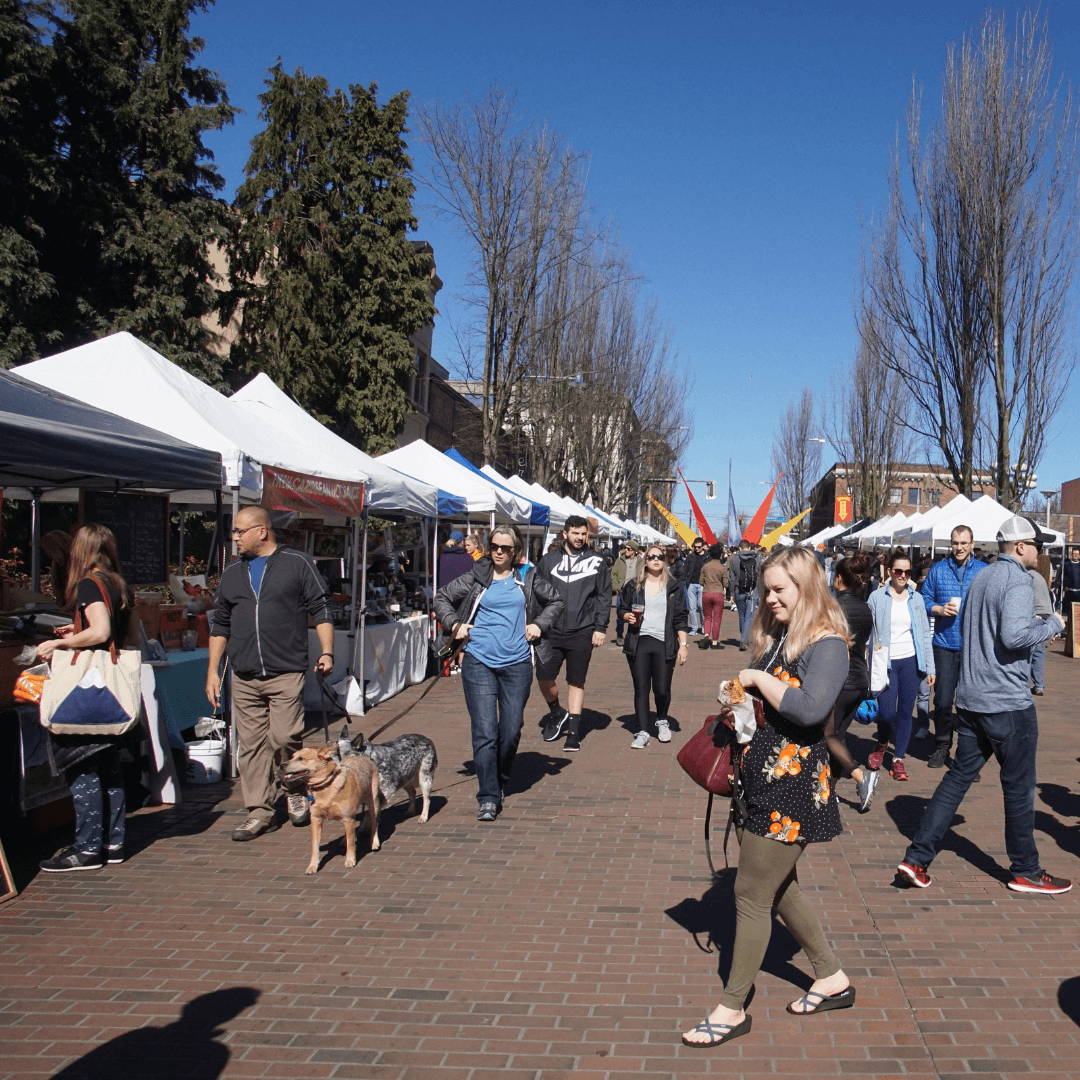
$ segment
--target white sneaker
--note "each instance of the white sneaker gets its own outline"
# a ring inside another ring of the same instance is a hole
[[[638,749],[645,748],[651,739],[648,733],[642,730],[642,731],[637,732],[631,744],[631,748]]]
[[[658,740],[662,743],[667,743],[671,741],[671,735],[668,718],[657,718],[657,734]]]

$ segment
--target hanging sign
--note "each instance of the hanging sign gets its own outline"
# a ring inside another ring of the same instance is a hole
[[[335,514],[352,517],[360,514],[363,507],[363,484],[341,481],[264,466],[262,504],[266,509],[293,511],[307,513],[328,511]]]
[[[853,502],[852,496],[836,496],[835,503],[834,524],[849,523],[852,521]]]

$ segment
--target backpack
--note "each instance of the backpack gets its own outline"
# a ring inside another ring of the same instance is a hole
[[[737,583],[739,591],[745,593],[751,593],[756,585],[757,570],[756,557],[749,553],[739,555],[738,579]]]

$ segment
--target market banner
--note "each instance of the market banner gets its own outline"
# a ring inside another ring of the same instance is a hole
[[[810,513],[811,507],[780,525],[762,538],[761,545],[768,550],[772,549],[781,537],[791,532],[803,519],[806,515]]]
[[[363,508],[364,484],[341,481],[294,472],[276,467],[264,466],[262,504],[267,509],[308,513],[328,512],[349,517],[359,516]]]
[[[853,506],[853,496],[835,496],[834,524],[849,523],[852,521]]]

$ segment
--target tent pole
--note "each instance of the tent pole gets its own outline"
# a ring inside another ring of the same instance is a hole
[[[236,518],[240,509],[240,505],[239,486],[232,488],[232,527],[235,528]],[[238,542],[233,540],[231,553],[234,559],[238,557]]]
[[[208,553],[207,566],[208,574],[212,564],[219,563],[219,576],[224,570],[224,549],[223,514],[222,491],[218,488],[215,492],[215,511],[216,523],[212,541],[212,550]]]
[[[40,499],[43,489],[33,488],[31,492],[31,590],[36,593],[40,592],[41,565],[40,542],[41,537],[40,518]]]
[[[493,509],[490,513],[490,527],[489,534],[494,531],[495,525],[495,512]]]
[[[358,662],[354,664],[354,669],[358,671],[358,681],[361,692],[361,715],[366,715],[365,664],[366,627],[366,589],[367,581],[368,523],[368,510],[366,505],[362,512],[362,526],[363,532],[361,562],[361,585],[358,630],[354,646],[358,651]]]
[[[185,526],[186,512],[182,508],[179,512],[179,533],[178,556],[179,575],[183,577],[184,571],[185,545]]]
[[[357,601],[359,582],[357,571],[359,567],[359,542],[360,520],[358,516],[353,517],[353,530],[351,554],[351,594],[350,627],[355,631],[358,626],[358,616]]]
[[[434,598],[437,588],[438,554],[438,514],[437,512],[433,521],[432,536],[432,558],[430,578],[432,596],[431,601],[431,610],[434,611]],[[432,639],[434,639],[435,633],[434,621],[429,619]]]

